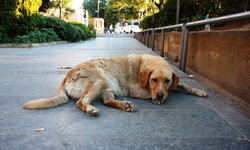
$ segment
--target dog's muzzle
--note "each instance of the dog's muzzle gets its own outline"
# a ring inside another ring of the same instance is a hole
[[[158,105],[162,104],[165,100],[164,97],[164,93],[162,92],[157,92],[157,98],[156,99],[152,99],[152,102],[157,105]]]

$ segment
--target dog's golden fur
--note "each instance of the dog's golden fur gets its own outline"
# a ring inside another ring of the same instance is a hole
[[[176,89],[192,94],[200,96],[207,96],[207,93],[201,90],[192,88],[188,86],[178,84],[179,78],[174,72],[163,58],[147,54],[139,55],[132,54],[125,56],[115,56],[117,57],[99,59],[87,61],[79,64],[73,68],[68,72],[61,85],[58,92],[58,95],[52,98],[35,100],[28,102],[22,106],[23,108],[38,109],[54,107],[61,104],[68,102],[68,97],[77,100],[77,106],[84,111],[90,116],[95,116],[99,113],[98,109],[90,104],[93,99],[98,96],[99,99],[102,100],[105,105],[112,106],[125,111],[136,111],[137,107],[132,103],[128,101],[122,101],[114,100],[115,96],[129,96],[133,98],[138,98],[145,99],[152,98],[152,102],[157,105],[163,103],[168,96],[168,90],[172,89]]]

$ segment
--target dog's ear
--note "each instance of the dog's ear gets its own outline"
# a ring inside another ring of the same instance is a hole
[[[148,79],[150,75],[152,72],[152,70],[148,68],[144,68],[146,69],[141,69],[140,74],[140,81],[142,85],[142,87],[146,87],[148,83]]]
[[[175,89],[177,88],[179,80],[179,76],[177,76],[173,71],[173,76],[172,77],[173,83],[172,88]]]

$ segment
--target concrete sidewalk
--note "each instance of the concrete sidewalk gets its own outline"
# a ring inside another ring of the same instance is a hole
[[[75,43],[71,43],[37,48],[23,49],[16,48],[10,49],[0,48],[0,128],[0,150],[6,150],[23,149],[27,150],[42,149],[60,150],[62,149],[97,150],[101,149],[107,150],[140,149],[145,150],[160,149],[201,149],[250,150],[250,119],[240,113],[232,107],[196,82],[174,66],[171,66],[180,77],[182,83],[197,88],[203,89],[208,93],[208,97],[204,98],[175,92],[170,92],[169,97],[163,105],[154,105],[150,100],[132,99],[128,97],[119,97],[118,100],[127,100],[131,101],[137,105],[139,111],[131,113],[105,106],[100,101],[94,101],[91,103],[99,109],[99,115],[96,117],[89,117],[75,105],[75,101],[50,109],[34,110],[21,109],[22,105],[26,102],[35,99],[52,97],[56,95],[59,87],[68,70],[56,69],[62,67],[72,67],[81,62],[92,59],[122,55],[126,55],[131,53],[140,54],[146,53],[148,54],[157,55],[134,39],[130,38],[106,38],[102,37],[92,40]],[[34,131],[39,128],[45,128],[44,131],[36,132]]]

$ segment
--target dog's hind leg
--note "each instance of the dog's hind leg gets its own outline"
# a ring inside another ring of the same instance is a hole
[[[98,81],[92,84],[88,84],[81,97],[77,102],[76,104],[81,110],[85,111],[88,116],[94,116],[98,115],[99,111],[98,109],[90,104],[93,99],[100,93],[102,86],[103,88],[103,83],[102,81]]]
[[[111,88],[107,88],[105,89],[100,93],[99,97],[100,101],[101,99],[105,105],[114,107],[128,112],[133,112],[137,111],[137,107],[132,102],[126,101],[119,101],[114,99],[114,94],[112,89]]]

